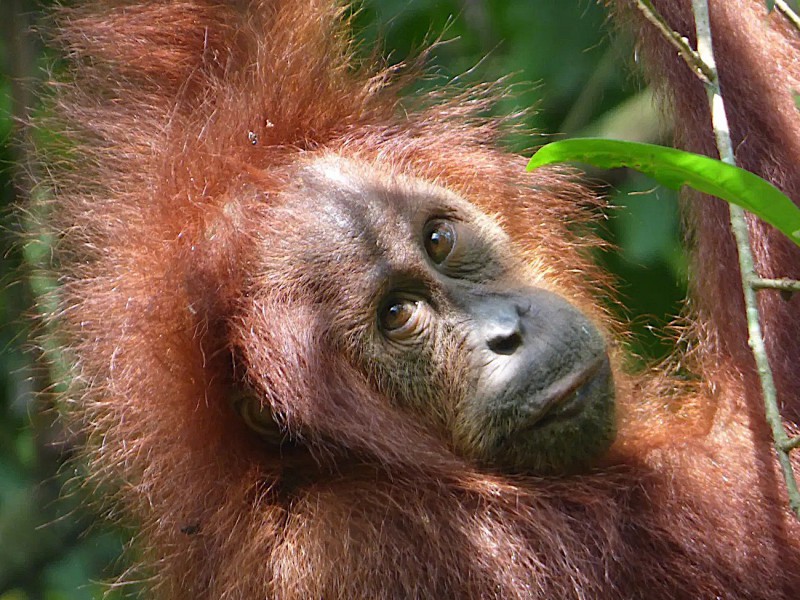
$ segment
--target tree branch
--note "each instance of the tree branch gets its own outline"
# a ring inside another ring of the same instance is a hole
[[[787,18],[798,31],[800,31],[800,18],[796,12],[783,0],[775,0],[775,5]]]
[[[689,44],[688,39],[675,31],[657,11],[650,0],[635,0],[636,7],[643,13],[644,17],[654,25],[666,40],[676,48],[679,54],[696,75],[705,83],[709,81],[713,78],[714,74],[706,63],[700,58],[698,54]]]
[[[792,293],[800,292],[800,281],[782,278],[783,279],[772,279],[762,278],[755,276],[750,282],[751,287],[756,290],[766,290],[771,289],[781,291],[781,292]]]
[[[763,395],[766,417],[772,432],[776,451],[787,489],[790,507],[800,520],[800,495],[787,448],[792,445],[784,428],[777,401],[777,394],[765,346],[757,303],[756,289],[753,283],[759,280],[756,274],[744,209],[729,204],[731,225],[737,245],[745,302],[749,338],[748,342],[755,360]],[[721,160],[732,165],[736,165],[724,103],[720,90],[712,44],[708,0],[692,0],[697,33],[699,58],[712,73],[704,82],[709,100],[713,128]]]

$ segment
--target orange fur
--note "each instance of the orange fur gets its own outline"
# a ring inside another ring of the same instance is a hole
[[[742,380],[727,354],[704,354],[710,384],[694,391],[664,375],[635,378],[618,375],[623,422],[619,440],[602,469],[559,479],[488,474],[455,455],[431,432],[392,406],[327,342],[313,303],[275,301],[296,283],[280,279],[280,263],[265,271],[257,248],[303,223],[303,216],[281,213],[281,192],[291,185],[299,164],[321,153],[334,153],[370,165],[381,180],[404,173],[448,187],[498,219],[535,262],[548,266],[547,283],[602,320],[592,300],[603,277],[583,254],[593,240],[579,238],[567,225],[588,218],[576,205],[594,201],[566,177],[549,169],[526,175],[523,160],[494,148],[499,123],[478,118],[486,100],[464,95],[402,111],[398,89],[404,78],[354,61],[341,10],[333,0],[257,0],[225,4],[201,0],[154,0],[135,5],[112,3],[62,12],[57,38],[70,57],[69,80],[55,93],[53,126],[70,140],[51,163],[56,194],[51,225],[58,234],[57,267],[63,278],[60,311],[52,318],[74,365],[71,413],[85,430],[93,475],[114,487],[126,517],[137,522],[144,569],[155,574],[153,594],[166,598],[668,598],[791,598],[800,586],[800,529],[788,509],[756,398],[741,407]],[[315,453],[280,453],[259,443],[231,408],[231,399],[245,387],[256,390],[292,425],[301,422]],[[713,302],[735,310],[734,292],[715,291]],[[798,357],[797,349],[785,347],[787,362]],[[733,276],[715,273],[729,290]]]
[[[722,2],[713,4],[711,24],[721,86],[732,131],[732,140],[737,163],[769,180],[793,199],[800,198],[800,174],[795,167],[800,150],[800,121],[792,94],[800,90],[800,37],[789,21],[777,10],[768,16],[764,2]],[[730,275],[739,269],[733,239],[728,226],[727,205],[718,199],[706,198],[690,205],[690,223],[696,232],[693,282],[701,320],[709,328],[704,334],[703,351],[709,364],[723,363],[731,367],[719,373],[723,379],[735,373],[747,390],[747,406],[758,406],[760,389],[747,339],[740,279]],[[636,32],[644,58],[661,95],[676,115],[678,142],[688,150],[718,157],[703,85],[668,43],[651,26],[639,20]],[[786,416],[796,420],[800,417],[800,372],[795,364],[800,351],[800,297],[783,298],[778,291],[759,292],[765,339]],[[752,216],[748,217],[757,273],[764,278],[800,278],[800,250],[780,233]],[[653,4],[672,26],[694,44],[695,35],[690,0],[662,0]],[[630,2],[619,0],[621,12],[630,13]],[[715,382],[718,369],[709,368],[707,374]]]

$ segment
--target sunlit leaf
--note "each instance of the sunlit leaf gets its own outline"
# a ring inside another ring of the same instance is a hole
[[[715,196],[750,211],[785,234],[800,246],[800,211],[789,198],[768,182],[747,171],[704,156],[666,147],[640,143],[588,138],[577,138],[547,144],[534,155],[528,164],[528,170],[549,164],[570,161],[587,163],[602,168],[628,167],[645,173],[667,187],[678,189],[685,185],[707,194]]]

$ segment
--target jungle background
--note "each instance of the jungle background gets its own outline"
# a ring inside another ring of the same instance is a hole
[[[23,122],[40,110],[36,100],[50,72],[59,70],[55,55],[45,48],[38,33],[53,2],[28,0],[0,0],[0,600],[82,600],[135,595],[135,589],[115,589],[110,582],[124,570],[125,531],[104,522],[92,511],[90,491],[82,489],[72,443],[57,421],[53,401],[51,371],[41,362],[30,323],[34,298],[43,284],[35,273],[42,256],[20,240],[29,217],[24,209],[31,187],[30,151]],[[515,92],[496,107],[501,114],[534,108],[524,122],[538,133],[508,140],[514,150],[530,153],[529,149],[563,136],[592,135],[657,143],[666,139],[647,89],[635,73],[633,44],[613,31],[603,7],[591,0],[363,0],[355,22],[364,53],[381,46],[392,62],[400,61],[442,36],[432,56],[429,77],[419,84],[421,91],[454,79],[463,86],[504,76]],[[616,275],[622,304],[608,300],[633,326],[632,348],[643,364],[664,358],[673,343],[663,327],[681,310],[687,279],[686,258],[680,247],[679,220],[675,195],[628,171],[594,172],[586,174],[592,186],[609,195],[611,206],[597,220],[597,228],[614,246],[597,257]]]

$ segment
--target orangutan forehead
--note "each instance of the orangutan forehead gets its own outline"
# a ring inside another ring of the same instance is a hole
[[[421,211],[438,210],[443,211],[463,209],[468,203],[448,189],[409,175],[394,172],[390,169],[382,169],[350,159],[334,155],[327,155],[310,163],[303,174],[302,180],[313,188],[324,190],[330,204],[346,205],[353,214],[361,211],[363,217],[382,220],[393,217],[409,222]]]
[[[379,244],[381,235],[386,234],[396,242],[396,236],[417,232],[428,221],[437,217],[471,222],[476,228],[497,239],[505,239],[505,234],[493,219],[476,208],[471,199],[463,197],[447,187],[381,165],[369,164],[337,155],[326,155],[307,163],[300,176],[300,194],[310,210],[308,214],[317,216],[330,227],[339,229],[347,235],[363,235]]]
[[[329,156],[314,161],[302,168],[291,188],[287,190],[281,218],[285,213],[291,217],[276,219],[285,224],[276,243],[291,247],[294,258],[290,266],[303,279],[325,287],[332,293],[335,286],[341,294],[349,295],[348,282],[353,284],[352,265],[360,265],[357,280],[361,295],[379,287],[390,273],[403,272],[412,273],[421,269],[424,257],[420,250],[422,227],[431,214],[450,214],[460,200],[445,189],[408,177],[382,173],[376,176],[367,166],[341,157]],[[303,215],[301,220],[294,219],[290,215]]]

